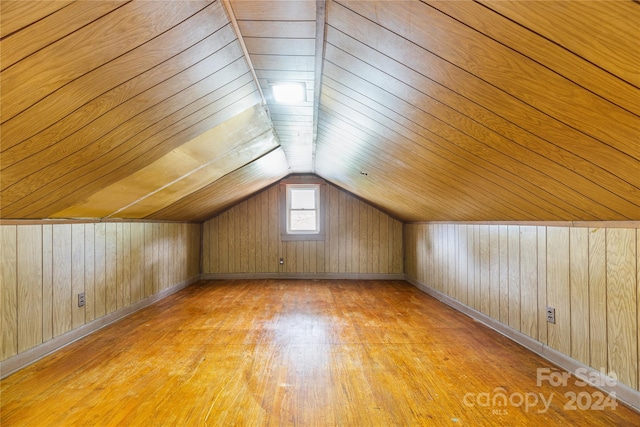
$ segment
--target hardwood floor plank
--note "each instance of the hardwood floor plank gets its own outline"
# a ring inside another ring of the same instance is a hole
[[[451,425],[638,425],[640,415],[620,404],[613,410],[565,410],[570,392],[598,392],[575,384],[570,378],[566,386],[536,385],[537,368],[558,369],[501,335],[401,281],[230,280],[226,281],[201,281],[56,352],[0,382],[2,424],[90,425],[115,424],[140,425],[312,425],[332,426]],[[521,396],[531,392],[544,397],[549,405],[484,405],[479,399],[482,393]]]

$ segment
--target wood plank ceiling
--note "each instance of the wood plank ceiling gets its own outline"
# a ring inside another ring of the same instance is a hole
[[[293,172],[315,173],[405,221],[459,220],[640,220],[640,9],[633,0],[593,1],[324,1],[320,0],[114,1],[0,1],[1,134],[0,211],[1,218],[143,218],[202,221]],[[306,101],[284,106],[273,101],[272,84],[293,81],[306,85]]]

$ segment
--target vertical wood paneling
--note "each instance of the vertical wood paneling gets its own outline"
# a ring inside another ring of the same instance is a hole
[[[251,226],[251,221],[249,221],[248,206],[248,200],[239,205],[239,209],[238,222],[236,226],[236,231],[238,234],[238,240],[240,245],[240,249],[238,253],[239,257],[239,271],[247,272],[251,271],[250,266],[250,253],[249,246],[251,246],[249,242],[249,229]]]
[[[144,242],[144,223],[131,223],[131,256],[130,269],[131,303],[135,303],[144,297],[144,276],[145,272],[144,257],[145,253]],[[184,260],[180,265],[184,265]]]
[[[571,295],[570,299],[571,319],[571,357],[580,361],[588,365],[590,363],[589,356],[590,352],[589,315],[589,245],[588,238],[589,230],[586,228],[570,228],[570,289]]]
[[[62,334],[70,330],[72,326],[72,309],[71,305],[72,297],[72,266],[71,261],[72,241],[71,224],[53,224],[53,295],[53,333],[54,337]]]
[[[107,223],[105,231],[105,306],[106,310],[104,314],[108,314],[116,310],[117,304],[117,285],[118,287],[117,276],[117,224],[113,223]]]
[[[500,234],[501,228],[493,227],[489,227],[489,257],[490,261],[489,272],[489,294],[490,310],[488,314],[492,317],[500,320],[504,323],[508,323],[508,284],[507,280],[501,281],[500,254],[500,248],[501,238]],[[504,238],[506,244],[506,232]]]
[[[279,260],[282,256],[282,246],[279,241],[279,217],[278,213],[279,207],[279,202],[278,198],[279,192],[278,186],[273,186],[269,191],[268,201],[269,205],[268,215],[269,221],[269,260],[269,272],[278,272],[280,268],[279,264]],[[225,227],[221,225],[221,229]],[[324,260],[324,255],[322,259]]]
[[[491,283],[496,288],[496,292],[492,292],[492,298],[496,298],[496,304],[499,304],[500,315],[499,320],[507,325],[509,321],[509,300],[510,296],[509,291],[509,272],[509,228],[506,226],[498,226],[489,230],[494,230],[499,236],[499,243],[498,245],[499,255],[496,261],[499,271],[495,284]],[[494,264],[492,260],[492,268],[494,268]]]
[[[85,307],[78,307],[78,294],[84,293],[84,274],[85,276],[84,265],[85,261],[84,256],[84,243],[85,239],[84,232],[84,224],[72,224],[72,251],[71,255],[72,273],[71,271],[72,283],[71,295],[72,325],[73,330],[85,323]]]
[[[352,199],[352,224],[351,228],[352,236],[352,247],[351,251],[352,265],[352,270],[356,273],[360,271],[360,249],[362,242],[360,231],[360,210],[359,212],[360,201],[356,199]]]
[[[249,251],[249,271],[255,272],[260,264],[257,245],[260,237],[259,227],[261,230],[261,218],[258,209],[259,200],[256,198],[251,198],[247,201],[248,205],[248,214],[249,218],[248,231],[248,242],[250,242],[248,249]]]
[[[99,223],[95,225],[95,309],[95,319],[99,318],[103,316],[107,313],[106,309],[107,305],[106,274],[106,223]]]
[[[588,267],[589,311],[589,334],[590,366],[596,369],[603,369],[607,372],[607,295],[606,272],[606,250],[605,241],[606,229],[602,228],[590,228],[588,238],[589,242]]]
[[[520,331],[531,337],[538,338],[538,305],[537,294],[538,268],[537,261],[538,257],[537,250],[537,232],[536,227],[530,226],[520,226],[520,252],[519,256],[520,264]]]
[[[402,230],[402,223],[394,218],[391,222],[392,222],[392,231],[390,239],[393,243],[393,248],[394,248],[390,262],[391,262],[391,269],[390,273],[403,273],[403,253]]]
[[[145,223],[144,226],[144,297],[147,297],[153,294],[154,268],[153,245],[154,247],[153,236],[153,227],[151,223]]]
[[[480,310],[485,314],[490,315],[491,311],[490,288],[490,268],[491,264],[490,251],[490,240],[489,225],[480,225],[480,264],[481,268],[480,275]]]
[[[166,286],[173,286],[199,274],[200,227],[194,224],[174,223],[165,228],[163,224],[137,223],[86,223],[15,225],[0,225],[1,254],[0,259],[0,299],[2,326],[1,359],[6,359],[103,316],[117,309],[139,301],[153,292],[153,273],[155,265],[172,263],[171,280]],[[166,242],[171,246],[161,255],[153,252],[153,239],[167,237]],[[85,292],[85,307],[78,307],[78,294]],[[122,272],[122,283],[117,282],[118,271]],[[119,285],[121,290],[120,301],[117,295]]]
[[[123,308],[131,304],[131,223],[124,223],[123,226],[123,251],[122,249],[123,257],[119,258],[119,262],[122,262],[122,279],[123,283],[122,290],[123,294],[122,303]]]
[[[547,251],[547,227],[541,226],[537,226],[537,245],[538,249],[537,270],[538,284],[537,282],[538,302],[538,340],[545,344],[548,344],[548,324],[546,318],[547,294],[547,259],[546,255]]]
[[[16,261],[17,253],[17,226],[0,226],[0,290],[2,299],[0,306],[2,308],[1,319],[2,334],[1,353],[3,359],[7,358],[16,354],[18,350],[17,317],[17,265]]]
[[[607,334],[609,369],[615,372],[619,381],[632,387],[637,388],[638,333],[636,312],[637,308],[637,282],[636,231],[629,229],[608,229],[606,238],[607,278]]]
[[[43,342],[47,341],[53,337],[53,238],[52,225],[42,225],[42,244],[43,276],[42,323],[42,336]]]
[[[203,236],[209,236],[209,238],[205,238],[203,241],[202,252],[202,259],[203,267],[204,271],[210,271],[211,269],[210,263],[214,257],[211,254],[211,249],[212,239],[210,236],[211,232],[211,228],[213,227],[212,220],[203,224]]]
[[[161,228],[162,224],[156,223],[152,223],[152,246],[153,268],[153,293],[158,293],[160,290],[160,277],[162,269],[161,268],[162,243],[161,238]]]
[[[230,244],[232,239],[229,235],[230,229],[230,221],[229,210],[220,215],[219,220],[218,236],[219,246],[219,271],[224,272],[228,272],[230,271],[228,259],[231,247]],[[275,246],[273,249],[276,250]]]
[[[346,233],[346,244],[344,252],[345,262],[345,272],[354,273],[352,251],[354,246],[353,241],[354,236],[353,233]],[[383,270],[389,266],[385,264],[388,260],[388,240],[384,240],[388,237],[388,224],[384,223],[387,227],[383,232],[381,223],[381,233],[380,242],[387,248],[387,252],[385,254],[383,248],[381,248],[380,253],[381,259],[380,264]],[[343,222],[349,226],[347,228],[352,227],[354,214],[354,209],[353,209],[355,200],[352,196],[347,198],[345,194],[346,213]],[[387,218],[384,214],[382,217],[386,219]],[[383,257],[385,261],[381,261]],[[381,235],[384,234],[384,239]]]
[[[116,303],[114,309],[120,308],[124,306],[124,266],[125,252],[123,223],[117,223],[116,226],[116,241],[115,239],[116,257],[115,263],[116,269]]]
[[[481,294],[482,261],[481,258],[481,225],[474,225],[474,238],[475,260],[474,271],[475,279],[474,284],[475,282],[475,307],[477,310],[481,310],[481,301],[482,303]]]
[[[508,299],[509,303],[508,325],[519,331],[521,320],[520,293],[520,226],[508,226],[508,269],[509,295]]]
[[[210,221],[212,225],[208,234],[203,236],[203,244],[204,246],[204,241],[208,241],[210,246],[210,251],[209,270],[204,269],[204,254],[203,257],[203,271],[219,271],[219,265],[220,253],[218,244],[219,226],[219,218],[217,217]],[[268,265],[268,253],[265,253],[263,259],[263,265]]]
[[[85,229],[84,256],[84,285],[86,306],[85,307],[85,318],[87,322],[89,322],[95,319],[95,224],[84,224]]]
[[[26,225],[17,228],[17,320],[18,352],[22,352],[30,348],[42,343],[42,232],[42,225]]]
[[[468,290],[466,304],[585,364],[615,373],[622,384],[638,389],[640,363],[638,352],[640,341],[640,230],[620,228],[593,228],[550,226],[419,224],[406,224],[404,235],[406,258],[406,274],[464,303],[460,290],[464,274],[460,263],[466,261]],[[491,270],[495,264],[495,252],[501,261],[506,258],[509,287],[499,286],[496,295]],[[502,309],[495,313],[495,302],[504,300],[506,292],[508,299],[508,317],[504,322]],[[545,309],[548,304],[556,309],[556,324],[547,323]],[[501,239],[500,230],[506,230],[507,241]],[[450,256],[453,249],[458,259],[452,260]],[[446,269],[457,269],[455,274]],[[464,239],[465,230],[471,230]],[[457,233],[450,232],[455,226]],[[496,252],[496,239],[499,247]]]
[[[338,272],[345,272],[346,266],[346,215],[346,195],[343,191],[338,191],[336,201],[338,205],[336,211],[338,219],[339,217],[337,236],[337,258],[338,256],[337,269]]]
[[[359,219],[360,217],[359,225],[360,223],[359,232],[360,237],[359,264],[359,273],[367,273],[367,248],[369,243],[368,240],[368,229],[367,206],[363,202],[359,202]],[[328,271],[332,271],[331,269]]]
[[[161,264],[161,270],[162,268],[161,277],[162,279],[160,289],[163,290],[167,289],[169,287],[172,263],[172,254],[171,247],[172,243],[171,236],[171,224],[163,223],[160,228],[161,232],[162,249]]]
[[[280,271],[290,273],[402,273],[403,267],[402,223],[334,186],[326,185],[324,201],[325,217],[325,241],[280,241],[279,218],[279,207],[280,185],[274,185],[206,222],[203,227],[203,247],[208,248],[208,260],[203,262],[203,266],[210,268],[203,273],[267,273]],[[281,256],[284,260],[284,265],[280,266],[278,261]]]
[[[569,281],[570,273],[569,250],[569,229],[562,227],[548,227],[547,232],[547,304],[555,308],[556,324],[548,324],[548,344],[553,348],[567,355],[571,355],[570,294],[570,285]]]
[[[258,246],[256,255],[257,261],[256,271],[260,271],[264,272],[269,271],[269,255],[268,251],[269,239],[269,219],[268,214],[269,210],[268,203],[268,191],[263,191],[257,195],[257,199],[256,212],[258,216],[256,225],[257,227],[256,235],[258,240]],[[203,271],[218,271],[213,265],[210,269],[203,269]],[[211,257],[211,262],[214,263],[214,257],[213,253]],[[215,217],[212,221],[217,221],[219,217]]]

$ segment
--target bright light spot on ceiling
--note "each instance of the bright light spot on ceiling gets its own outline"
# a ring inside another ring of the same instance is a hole
[[[298,103],[305,101],[305,92],[306,88],[304,83],[296,83],[288,82],[286,83],[280,83],[272,84],[272,90],[274,98],[276,102],[285,104]]]

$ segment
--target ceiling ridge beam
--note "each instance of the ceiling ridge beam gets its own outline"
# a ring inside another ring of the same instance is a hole
[[[314,88],[313,113],[312,155],[311,164],[311,169],[314,174],[316,167],[316,155],[320,100],[320,95],[322,84],[324,49],[326,13],[326,0],[316,0],[316,28],[315,51],[315,65]]]

